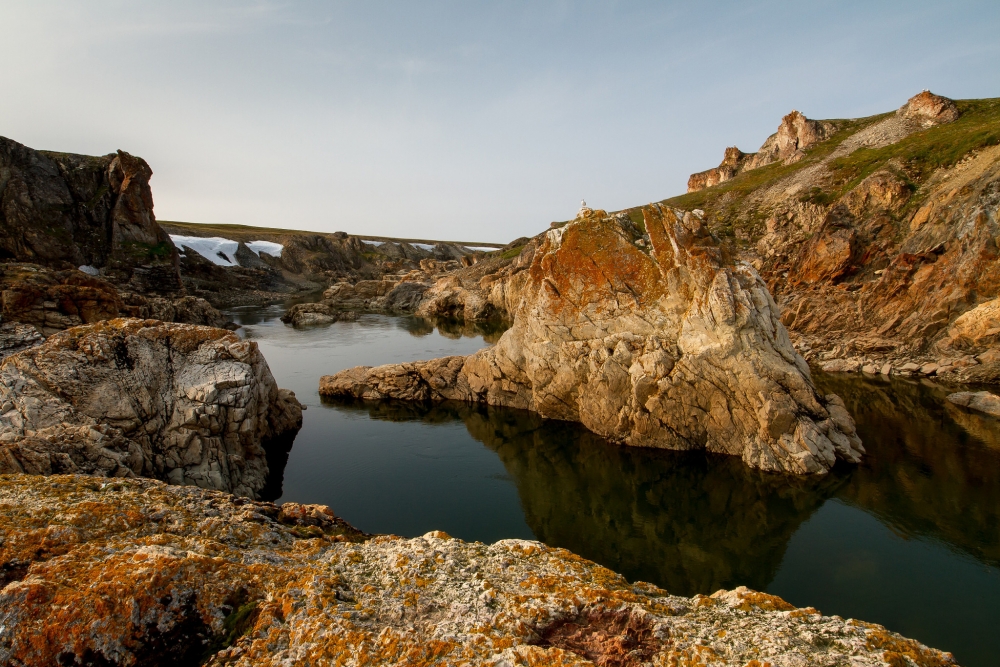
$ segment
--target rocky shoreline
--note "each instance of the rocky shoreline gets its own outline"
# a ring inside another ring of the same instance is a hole
[[[504,540],[491,545],[463,542],[436,531],[413,539],[363,534],[321,506],[260,503],[213,491],[133,479],[100,480],[89,476],[0,476],[0,664],[204,665],[318,664],[347,659],[349,664],[594,665],[629,667],[650,664],[784,665],[791,664],[911,665],[921,667],[955,665],[953,657],[875,625],[793,606],[777,597],[743,588],[685,599],[643,582],[629,583],[617,574],[563,550],[524,540]]]

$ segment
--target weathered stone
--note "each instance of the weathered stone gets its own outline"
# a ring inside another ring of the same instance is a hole
[[[858,371],[861,364],[856,359],[834,359],[824,363],[820,368],[825,372],[831,373],[848,372],[852,373]]]
[[[0,136],[0,203],[0,256],[65,269],[86,266],[103,269],[121,282],[130,281],[139,268],[141,288],[174,293],[181,288],[177,252],[166,233],[155,222],[149,179],[153,173],[146,162],[123,151],[99,157],[37,151]]]
[[[0,366],[0,402],[11,405],[0,417],[0,472],[28,472],[36,474],[75,472],[109,476],[147,476],[252,496],[264,487],[267,474],[266,448],[285,446],[280,440],[293,436],[301,425],[301,408],[291,392],[279,389],[254,342],[242,341],[226,330],[148,320],[120,319],[74,328],[51,336],[44,344],[8,357]]]
[[[956,664],[951,656],[867,622],[824,616],[813,608],[797,609],[780,598],[744,588],[685,598],[640,581],[630,585],[623,577],[567,551],[524,540],[504,540],[491,545],[462,542],[437,530],[413,539],[365,535],[334,516],[327,507],[253,502],[212,491],[171,486],[148,480],[97,480],[80,476],[39,477],[0,476],[0,590],[0,664],[46,667],[53,664],[250,666],[292,664],[407,665],[612,665],[621,666],[695,664],[704,658],[721,667],[756,665],[828,665],[942,667]]]
[[[889,376],[892,371],[892,364],[887,362],[888,363],[883,364],[880,370],[880,374],[885,376]]]
[[[995,417],[1000,417],[1000,397],[987,391],[981,391],[977,392],[959,392],[948,395],[946,399],[957,405],[988,414]]]
[[[643,210],[652,245],[651,255],[634,246],[630,224],[599,211],[549,232],[533,259],[512,328],[494,346],[469,357],[350,370],[321,379],[321,394],[418,400],[459,399],[532,410],[548,418],[577,421],[610,440],[628,445],[685,449],[699,448],[740,456],[752,467],[795,473],[827,472],[838,457],[856,461],[863,449],[851,423],[832,423],[823,398],[816,394],[807,365],[792,346],[768,292],[751,266],[735,263],[697,216],[652,204]]]

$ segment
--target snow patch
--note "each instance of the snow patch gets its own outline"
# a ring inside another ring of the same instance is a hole
[[[253,241],[246,244],[249,249],[259,256],[261,252],[263,252],[273,257],[280,257],[283,250],[283,245],[278,243],[260,240],[258,241]]]
[[[175,246],[193,251],[217,265],[222,266],[239,266],[235,256],[239,242],[219,237],[196,237],[176,235],[169,235]]]
[[[80,271],[88,275],[93,276],[100,276],[100,271],[96,268],[92,266],[88,265],[81,265],[79,268]]]
[[[427,251],[433,251],[436,246],[434,245],[419,243],[414,243],[410,244],[417,248]]]

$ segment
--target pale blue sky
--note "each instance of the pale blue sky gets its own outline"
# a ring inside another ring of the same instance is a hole
[[[37,148],[101,154],[124,148],[151,163],[157,218],[391,235],[505,242],[574,215],[582,196],[593,206],[614,210],[683,193],[689,173],[717,165],[726,145],[754,151],[793,107],[815,118],[856,117],[895,109],[923,88],[955,98],[1000,96],[1000,1],[834,1],[649,2],[188,2],[0,0],[0,134]]]

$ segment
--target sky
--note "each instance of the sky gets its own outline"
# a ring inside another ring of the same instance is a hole
[[[0,0],[0,134],[35,148],[96,155],[122,149],[146,159],[155,173],[151,181],[157,219],[250,225],[360,234],[503,243],[573,217],[583,197],[591,207],[616,210],[682,194],[689,174],[718,165],[726,145],[754,151],[792,108],[814,118],[858,117],[893,110],[924,88],[954,98],[1000,97],[1000,1],[835,0],[703,2],[437,1],[281,2]]]

